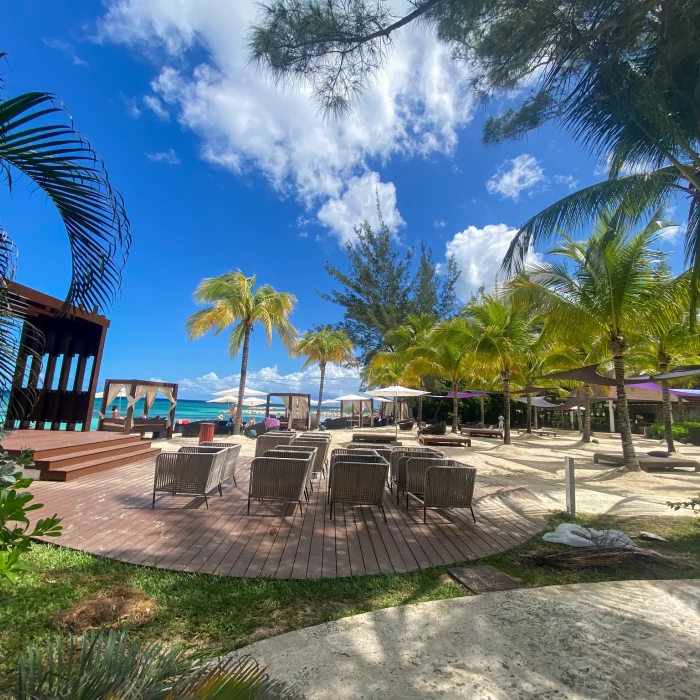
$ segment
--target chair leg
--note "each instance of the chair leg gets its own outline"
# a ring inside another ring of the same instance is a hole
[[[152,505],[152,509],[154,508],[155,504],[156,493],[154,490],[153,494]]]
[[[409,501],[409,495],[407,490],[406,495],[406,508],[408,511]]]
[[[204,496],[206,508],[208,509],[208,501],[206,493],[205,492]]]
[[[384,522],[387,523],[387,521],[386,514],[382,503],[379,506],[381,512],[383,516]]]
[[[473,518],[473,522],[476,523],[476,520],[472,505],[471,507],[470,505],[470,510]]]
[[[298,502],[300,513],[303,517],[303,512],[302,503],[300,499]]]
[[[222,487],[220,482],[218,485],[218,490],[221,498],[223,496]]]
[[[235,475],[233,475],[234,486],[237,487],[237,483],[236,480]]]
[[[250,511],[250,503],[251,499],[249,498],[248,497],[247,506],[247,515],[249,515]]]
[[[427,521],[427,519],[426,506],[424,501],[424,523],[428,522]]]

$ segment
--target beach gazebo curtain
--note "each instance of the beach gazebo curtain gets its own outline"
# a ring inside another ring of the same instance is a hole
[[[309,413],[309,401],[307,396],[303,395],[299,395],[294,397],[296,401],[297,411],[297,417],[302,420],[307,420]]]
[[[177,404],[176,400],[173,396],[173,391],[171,387],[162,386],[158,388],[160,391],[170,403],[172,410],[173,405]],[[170,417],[170,411],[168,411],[166,418],[167,424],[169,428],[171,422]]]
[[[107,394],[107,399],[104,405],[108,406],[117,398],[122,389],[126,389],[124,384],[112,383],[109,387]],[[105,414],[100,411],[98,416],[103,419],[105,418]]]

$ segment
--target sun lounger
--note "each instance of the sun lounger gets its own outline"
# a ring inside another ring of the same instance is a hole
[[[642,470],[646,472],[650,470],[673,470],[676,468],[693,468],[696,472],[700,470],[700,463],[694,460],[685,459],[677,457],[654,457],[647,455],[637,455],[637,460]],[[606,463],[623,466],[624,464],[624,455],[617,453],[594,452],[594,463]]]
[[[395,433],[370,432],[366,433],[362,432],[354,432],[352,436],[352,442],[372,442],[388,444],[396,441]]]
[[[556,432],[553,430],[543,428],[541,429],[532,429],[530,434],[541,436],[552,436],[556,437]],[[526,434],[528,429],[521,428],[517,430],[519,435]]]
[[[475,437],[498,438],[503,439],[503,431],[499,429],[483,428],[474,427],[476,428],[464,428],[461,430],[461,434],[468,437]]]
[[[420,442],[425,445],[458,446],[464,445],[466,447],[471,447],[471,440],[469,437],[452,434],[446,435],[437,435],[423,434],[418,437]]]

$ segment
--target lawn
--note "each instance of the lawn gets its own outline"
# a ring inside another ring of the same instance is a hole
[[[0,697],[11,697],[17,654],[28,643],[65,630],[55,620],[88,598],[125,588],[145,594],[153,616],[133,630],[144,638],[169,643],[182,642],[189,647],[205,648],[213,654],[228,651],[269,636],[363,612],[393,606],[463,596],[467,592],[446,576],[446,566],[411,573],[342,579],[291,581],[237,579],[151,570],[47,545],[35,545],[29,558],[35,569],[14,585],[0,582]],[[482,559],[519,580],[527,587],[612,580],[645,579],[700,578],[700,519],[689,517],[618,518],[610,516],[580,517],[575,521],[594,528],[617,528],[634,535],[643,529],[664,536],[669,542],[644,543],[644,547],[687,560],[689,567],[680,569],[654,563],[632,563],[606,569],[565,572],[541,566],[525,566],[520,558],[537,550],[561,548],[543,542],[539,536],[508,552]],[[552,516],[549,529],[571,519],[564,515]]]

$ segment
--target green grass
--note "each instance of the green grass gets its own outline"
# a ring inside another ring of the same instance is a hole
[[[386,607],[466,595],[464,590],[445,576],[446,566],[411,573],[353,578],[297,581],[248,580],[151,570],[47,545],[34,545],[28,560],[36,569],[22,577],[18,584],[0,583],[0,696],[11,691],[17,655],[28,643],[58,632],[54,618],[87,597],[114,586],[133,586],[155,600],[157,614],[135,632],[147,640],[185,643],[188,647],[207,648],[212,654],[232,650],[253,641],[303,627]],[[539,536],[508,552],[480,560],[493,565],[531,587],[560,584],[636,579],[700,578],[700,519],[689,517],[619,518],[608,516],[581,517],[575,521],[596,528],[618,528],[632,534],[644,529],[664,536],[670,541],[643,545],[660,553],[685,558],[690,568],[678,569],[654,563],[633,563],[607,569],[564,572],[545,567],[524,567],[521,557],[537,550],[562,548],[543,542]],[[551,519],[549,529],[571,518],[559,514]]]

